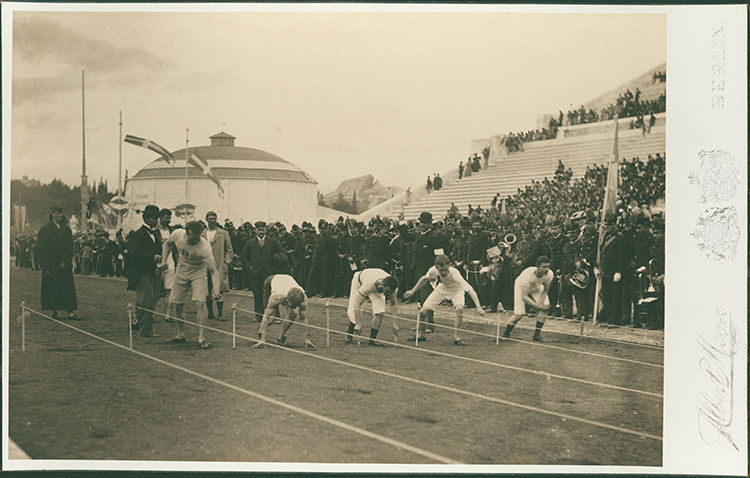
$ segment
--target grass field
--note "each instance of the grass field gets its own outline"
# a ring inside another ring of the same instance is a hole
[[[533,346],[529,330],[514,330],[516,340],[495,345],[494,337],[464,334],[468,347],[454,347],[450,330],[437,329],[419,349],[388,346],[381,348],[345,344],[342,335],[333,334],[328,348],[324,331],[311,329],[311,338],[319,347],[311,352],[298,347],[251,349],[252,341],[238,339],[234,350],[230,336],[208,331],[215,348],[201,351],[195,342],[177,345],[164,343],[174,334],[174,326],[157,317],[155,327],[161,338],[134,338],[134,350],[207,377],[201,377],[114,346],[34,314],[26,321],[26,351],[21,353],[20,326],[15,319],[23,299],[31,309],[39,310],[40,273],[11,269],[10,297],[9,434],[33,459],[374,463],[438,463],[445,461],[484,464],[597,464],[661,466],[662,411],[663,349],[589,340],[577,343],[573,337],[546,332],[547,344],[558,348]],[[128,347],[126,304],[135,298],[122,281],[76,276],[80,320],[65,323]],[[238,313],[237,334],[255,338],[258,326],[247,313]],[[325,328],[326,316],[324,305],[310,300],[310,323]],[[331,307],[331,328],[346,329],[345,308]],[[246,295],[229,295],[226,303],[252,311],[252,298]],[[302,343],[301,327],[295,326],[288,335],[292,345]],[[470,324],[469,329],[495,335],[492,325]],[[390,319],[385,319],[380,338],[391,340]],[[209,321],[210,326],[231,332],[231,322]],[[402,336],[409,335],[411,324],[402,321]],[[188,328],[188,340],[195,340],[196,329]],[[273,325],[270,337],[277,337],[280,325]]]

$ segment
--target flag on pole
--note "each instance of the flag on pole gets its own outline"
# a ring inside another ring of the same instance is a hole
[[[218,189],[220,197],[224,197],[224,190],[220,180],[215,175],[212,171],[208,163],[205,159],[201,158],[192,151],[188,159],[188,163],[200,169],[205,176],[215,183]]]
[[[126,135],[124,139],[125,142],[151,150],[161,155],[166,159],[169,164],[173,164],[175,161],[175,159],[169,151],[160,145],[150,140],[130,135]]]
[[[616,208],[617,198],[619,187],[619,158],[618,135],[618,121],[615,117],[614,141],[613,150],[608,163],[608,168],[607,179],[602,210],[602,220],[608,211],[615,215],[617,211]]]
[[[617,198],[619,187],[619,173],[618,118],[615,116],[614,123],[615,126],[614,131],[613,150],[608,162],[608,170],[600,221],[598,240],[596,265],[600,268],[601,258],[601,249],[604,238],[605,220],[607,213],[613,214],[617,214]],[[594,310],[593,323],[596,324],[598,315],[603,306],[601,298],[601,280],[597,280],[595,290],[595,305]]]

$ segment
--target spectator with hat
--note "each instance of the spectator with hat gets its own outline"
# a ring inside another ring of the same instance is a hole
[[[220,282],[219,290],[222,294],[229,291],[229,282],[228,277],[229,267],[232,263],[234,254],[230,237],[227,231],[218,225],[218,216],[214,211],[209,211],[206,215],[207,228],[203,232],[202,236],[207,239],[211,247],[216,266],[219,272]],[[217,311],[216,318],[220,321],[225,321],[223,314],[223,299],[216,301],[216,307]],[[207,295],[206,301],[208,312],[208,319],[214,319],[213,303],[211,295]],[[213,286],[210,274],[208,277],[208,289],[212,290]]]
[[[622,274],[624,270],[623,239],[618,230],[615,214],[608,212],[605,216],[605,228],[599,245],[600,249],[600,260],[595,273],[598,279],[602,281],[601,288],[603,310],[598,317],[602,323],[608,323],[616,325],[622,325],[621,320],[622,296]]]
[[[67,311],[67,319],[76,319],[74,311],[77,307],[76,292],[74,283],[72,262],[74,251],[72,233],[63,212],[63,208],[59,206],[54,206],[50,209],[49,222],[38,231],[35,255],[36,259],[42,270],[41,295],[42,310],[52,310],[52,318],[58,318],[57,311]]]
[[[263,283],[269,275],[277,273],[280,269],[285,258],[285,253],[280,243],[277,239],[267,236],[267,223],[258,220],[255,224],[255,237],[248,240],[244,245],[241,255],[242,267],[248,272],[249,286],[253,293],[255,315],[254,321],[261,322],[264,313],[263,294]]]
[[[143,308],[136,310],[133,329],[139,331],[140,335],[146,337],[157,337],[152,328],[153,322],[153,312],[157,298],[157,287],[156,278],[157,264],[161,263],[162,241],[161,233],[157,227],[160,209],[154,205],[147,205],[144,209],[142,215],[143,225],[128,236],[127,276],[128,280],[127,289],[136,291],[136,306]]]
[[[438,234],[433,231],[433,215],[429,212],[422,212],[419,217],[419,232],[414,243],[414,251],[412,261],[414,273],[416,277],[424,276],[430,268],[434,265],[436,256],[444,254],[448,246],[447,239],[443,236]],[[423,305],[433,290],[429,282],[422,287],[416,290],[416,298]],[[426,311],[426,316],[428,323],[434,324],[434,310]]]

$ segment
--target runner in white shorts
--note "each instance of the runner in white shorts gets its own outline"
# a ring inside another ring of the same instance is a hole
[[[368,268],[354,273],[351,284],[347,313],[349,322],[346,338],[346,343],[352,343],[354,333],[361,337],[361,306],[367,300],[371,301],[373,317],[368,345],[383,346],[381,342],[376,339],[385,312],[387,300],[393,319],[393,329],[394,341],[398,341],[399,326],[394,314],[395,310],[397,293],[399,284],[397,279],[381,269],[375,268]]]
[[[179,257],[169,299],[170,307],[170,316],[173,308],[177,318],[182,318],[184,305],[189,289],[192,288],[192,299],[196,304],[197,308],[198,334],[198,342],[201,349],[206,349],[213,346],[205,340],[204,329],[201,324],[205,325],[207,321],[207,313],[206,298],[208,294],[207,273],[211,273],[213,288],[212,295],[214,299],[220,299],[221,295],[219,291],[220,281],[218,269],[216,268],[211,247],[208,241],[201,237],[204,225],[197,221],[191,221],[186,224],[185,229],[177,229],[170,235],[169,239],[163,243],[161,268],[166,269],[171,251],[170,245],[175,244]],[[172,342],[185,342],[185,336],[182,321],[176,320],[178,333]]]
[[[298,316],[306,326],[308,322],[306,315],[305,292],[292,276],[283,274],[275,274],[267,277],[264,282],[264,299],[265,307],[260,329],[261,340],[252,347],[254,348],[261,347],[266,343],[268,326],[274,317],[281,318],[280,305],[287,310],[287,318],[284,322],[280,336],[277,340],[280,345],[287,345],[286,334]],[[314,344],[308,339],[308,327],[304,326],[304,344],[306,348],[315,348]]]
[[[503,336],[508,338],[515,325],[527,314],[535,316],[541,311],[549,309],[549,305],[545,303],[550,286],[554,278],[554,273],[550,270],[551,264],[550,259],[545,256],[538,256],[535,267],[529,267],[520,273],[514,283],[514,315],[512,321],[507,325]],[[545,321],[543,316],[537,317],[535,331],[533,337],[533,341],[542,341],[540,333]]]
[[[413,288],[404,294],[404,299],[409,299],[429,281],[433,284],[437,283],[432,292],[425,301],[420,310],[420,319],[427,318],[427,312],[432,310],[444,300],[450,300],[453,304],[455,313],[454,326],[454,345],[465,345],[458,333],[462,323],[465,300],[465,293],[468,293],[476,306],[478,313],[483,316],[485,314],[476,291],[461,275],[459,271],[451,265],[450,260],[447,255],[442,254],[435,257],[435,265],[430,268],[425,275],[420,278]],[[420,325],[417,337],[418,342],[426,340],[425,332],[426,320],[420,320]]]

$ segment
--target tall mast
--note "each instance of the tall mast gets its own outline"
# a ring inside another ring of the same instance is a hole
[[[85,71],[82,69],[82,165],[81,186],[80,190],[81,194],[81,231],[86,234],[87,230],[87,218],[89,195],[86,172],[86,158],[85,154],[86,150],[85,135]]]

